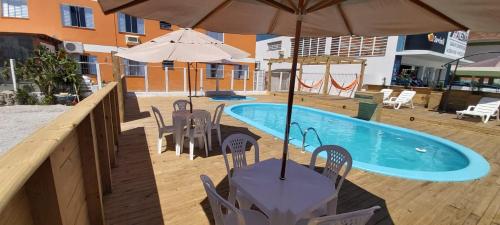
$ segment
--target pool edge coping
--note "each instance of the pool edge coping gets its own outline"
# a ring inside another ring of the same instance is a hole
[[[467,147],[441,137],[410,129],[378,122],[362,120],[337,113],[327,111],[311,107],[299,105],[295,105],[292,107],[300,108],[313,111],[318,113],[327,114],[344,118],[351,121],[355,121],[401,131],[407,133],[411,133],[425,137],[441,143],[450,147],[462,154],[469,160],[469,164],[465,167],[459,170],[434,172],[424,171],[415,171],[382,166],[361,162],[353,160],[353,167],[366,171],[372,172],[383,175],[407,179],[423,181],[444,182],[460,182],[476,180],[488,175],[490,170],[489,162],[481,155],[475,151]],[[242,103],[229,106],[224,109],[225,113],[239,120],[282,140],[284,140],[284,134],[262,125],[258,124],[247,118],[232,112],[232,108],[248,105],[287,105],[282,103]],[[300,140],[292,139],[289,142],[300,149],[302,144]],[[305,150],[312,152],[312,147],[308,146]]]

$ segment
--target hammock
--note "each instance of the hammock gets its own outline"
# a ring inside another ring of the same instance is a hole
[[[358,82],[357,78],[353,80],[350,84],[344,87],[337,83],[335,79],[330,75],[331,84],[336,88],[344,91],[350,90],[354,88],[355,88],[358,83]]]
[[[305,84],[301,79],[297,78],[298,81],[300,85],[310,89],[320,87],[322,84],[323,80],[320,80],[315,83],[314,83],[310,85]]]

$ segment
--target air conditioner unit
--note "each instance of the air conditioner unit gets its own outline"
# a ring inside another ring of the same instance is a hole
[[[63,44],[63,46],[66,52],[69,53],[83,53],[83,44],[80,42],[64,41]]]
[[[125,35],[125,41],[127,45],[135,45],[140,44],[140,41],[139,36],[129,35]]]

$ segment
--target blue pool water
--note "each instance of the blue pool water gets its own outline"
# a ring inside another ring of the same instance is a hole
[[[256,100],[256,99],[252,97],[242,96],[235,95],[231,96],[215,96],[210,98],[212,102],[213,101],[249,101]]]
[[[354,161],[353,166],[357,168],[387,175],[413,179],[435,181],[462,181],[480,178],[489,172],[489,164],[484,158],[472,150],[445,139],[412,130],[370,121],[365,121],[333,113],[302,106],[294,106],[291,120],[299,123],[302,128],[314,127],[317,131],[323,144],[330,144],[339,145],[347,149],[351,154]],[[226,108],[225,112],[230,115],[277,137],[283,139],[285,127],[286,104],[259,103],[234,105]],[[302,139],[298,126],[292,126],[290,135],[292,144],[301,147]],[[315,136],[311,132],[306,139],[306,150],[312,151],[320,145]]]

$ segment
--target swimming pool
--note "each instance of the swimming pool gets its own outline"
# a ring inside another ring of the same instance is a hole
[[[347,149],[353,157],[353,167],[386,175],[418,180],[435,181],[465,181],[479,178],[486,175],[489,170],[489,164],[482,156],[470,149],[445,139],[424,133],[395,126],[369,121],[365,121],[334,113],[303,106],[293,106],[292,122],[298,122],[302,128],[314,127],[317,131],[322,143],[339,145]],[[260,103],[247,103],[230,106],[225,109],[226,113],[242,121],[279,138],[283,139],[285,127],[286,104]],[[298,147],[302,147],[302,137],[297,126],[292,126],[290,131],[291,143]],[[321,144],[312,133],[306,137],[307,151],[312,151]]]
[[[227,96],[216,96],[210,97],[210,100],[213,101],[249,101],[256,100],[255,98],[246,96],[234,95],[231,95]]]

